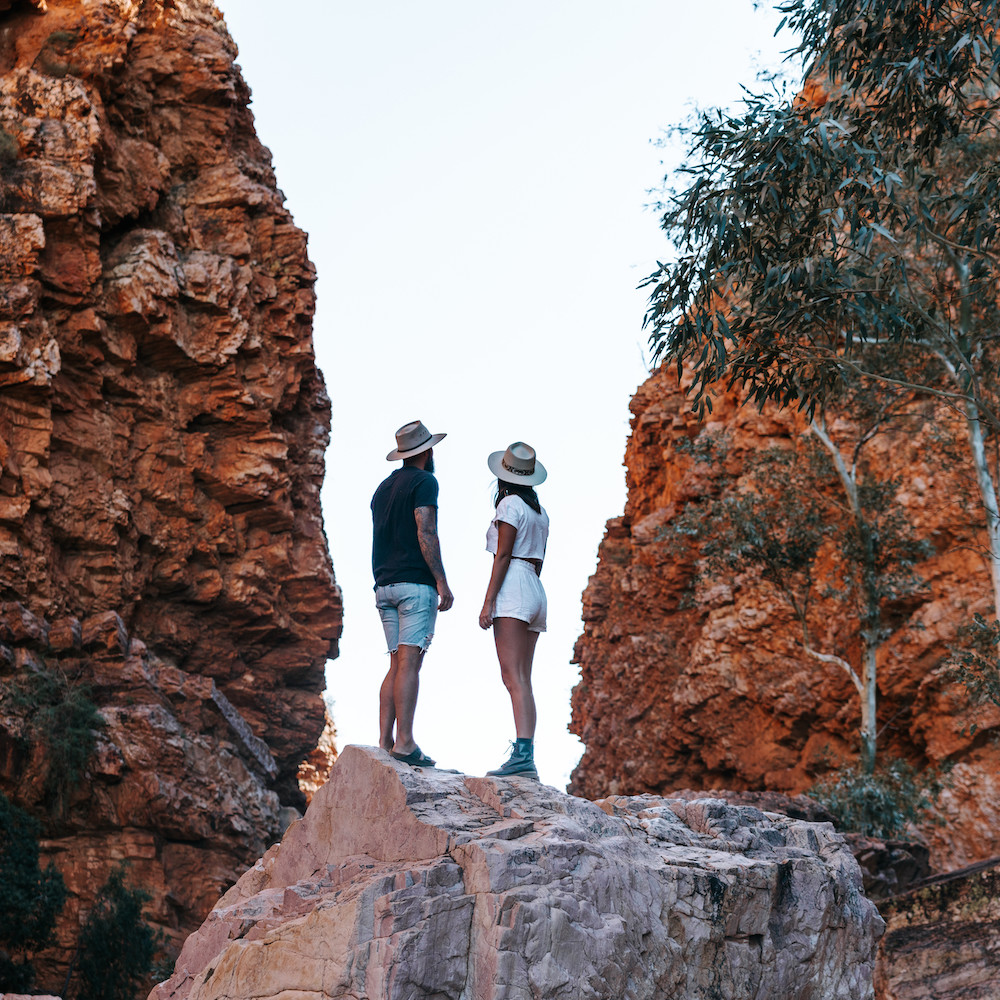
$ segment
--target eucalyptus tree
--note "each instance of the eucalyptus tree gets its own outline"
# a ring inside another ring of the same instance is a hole
[[[898,625],[898,616],[886,614],[924,585],[915,568],[931,547],[918,537],[896,497],[900,481],[884,461],[884,453],[869,455],[869,446],[879,435],[903,435],[923,416],[894,393],[875,390],[839,402],[851,411],[853,420],[833,427],[822,410],[816,412],[809,432],[798,447],[771,447],[746,461],[739,483],[726,488],[718,499],[704,501],[686,510],[674,530],[679,534],[702,539],[701,553],[713,575],[727,571],[753,571],[784,600],[798,624],[801,648],[811,659],[843,669],[858,694],[860,705],[861,772],[871,775],[875,770],[878,733],[878,652]],[[831,600],[843,606],[854,628],[840,631],[839,642],[831,637],[828,618]]]
[[[1000,618],[1000,512],[997,495],[1000,424],[998,291],[1000,284],[1000,91],[998,85],[1000,0],[786,0],[777,7],[802,40],[791,55],[804,61],[807,83],[798,94],[750,94],[741,113],[705,112],[687,130],[691,148],[683,183],[666,200],[662,223],[678,254],[646,279],[651,291],[646,321],[656,357],[691,371],[694,406],[710,410],[713,389],[738,387],[759,406],[769,400],[803,407],[813,416],[849,376],[943,398],[962,415],[984,515],[996,617]],[[899,369],[890,364],[900,345],[908,345],[912,362]]]

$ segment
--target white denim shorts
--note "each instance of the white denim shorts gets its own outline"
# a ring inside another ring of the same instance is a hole
[[[547,603],[545,591],[532,563],[521,559],[512,558],[494,605],[493,616],[511,618],[527,622],[529,631],[542,632],[546,630]]]
[[[377,587],[375,591],[376,603],[382,623],[389,653],[397,652],[399,645],[415,646],[423,650],[427,649],[433,637],[439,601],[436,588],[430,585],[404,582]]]

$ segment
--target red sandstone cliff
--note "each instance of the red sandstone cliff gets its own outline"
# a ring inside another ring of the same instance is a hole
[[[52,1],[0,5],[0,597],[0,694],[41,670],[87,685],[107,724],[83,781],[57,809],[45,791],[45,750],[23,709],[0,699],[0,790],[34,813],[46,812],[46,845],[73,891],[60,934],[64,944],[115,859],[132,860],[132,880],[153,890],[152,915],[179,939],[200,922],[214,898],[281,830],[281,805],[302,805],[295,773],[324,730],[323,667],[335,650],[342,612],[321,521],[319,494],[331,411],[311,345],[314,269],[276,186],[268,152],[256,139],[245,87],[221,15],[208,0],[153,0],[149,3]],[[58,987],[64,953],[54,956],[43,987]]]
[[[672,372],[661,368],[639,389],[632,403],[632,431],[626,451],[629,493],[624,515],[609,521],[596,571],[584,595],[584,631],[575,649],[582,676],[572,695],[572,729],[587,745],[569,790],[589,796],[693,788],[768,789],[797,795],[816,781],[834,760],[854,757],[860,709],[858,697],[841,667],[816,663],[804,653],[792,613],[767,585],[746,575],[730,580],[700,576],[697,546],[677,545],[669,530],[688,504],[718,493],[724,480],[737,483],[750,453],[773,444],[793,445],[806,426],[796,413],[737,408],[732,398],[720,398],[708,425],[698,424]],[[954,418],[943,408],[917,432],[875,439],[873,459],[886,469],[906,474],[900,501],[920,534],[932,542],[934,553],[917,568],[927,583],[911,600],[893,609],[895,632],[881,651],[878,665],[880,748],[919,765],[953,763],[951,782],[942,797],[945,825],[925,828],[935,868],[949,868],[1000,852],[1000,753],[993,738],[1000,724],[1000,714],[993,710],[970,714],[961,689],[947,681],[943,664],[956,631],[976,611],[990,615],[989,579],[976,548],[979,537],[974,514],[959,504],[967,471],[942,459],[939,440]],[[709,434],[725,435],[724,477],[688,443]],[[826,611],[826,637],[836,643],[852,630],[841,609],[832,603]]]

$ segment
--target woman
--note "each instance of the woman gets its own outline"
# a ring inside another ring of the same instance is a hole
[[[536,711],[531,685],[531,669],[538,634],[546,629],[546,595],[539,579],[549,530],[549,519],[532,488],[545,480],[547,474],[531,447],[523,442],[514,442],[503,452],[495,452],[489,456],[488,465],[498,479],[495,501],[496,513],[487,533],[487,550],[494,554],[493,566],[479,622],[483,629],[493,628],[502,679],[511,697],[517,739],[509,758],[500,768],[487,772],[494,776],[520,775],[537,778],[533,750]]]

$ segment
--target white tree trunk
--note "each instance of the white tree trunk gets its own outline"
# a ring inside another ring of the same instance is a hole
[[[973,400],[967,400],[965,408],[970,447],[981,497],[984,509],[987,533],[988,559],[993,591],[993,617],[1000,620],[1000,517],[995,479],[987,455],[983,431],[978,409]]]
[[[877,652],[881,643],[878,626],[880,611],[876,596],[865,592],[864,597],[867,611],[866,620],[874,619],[876,624],[873,630],[868,620],[860,630],[862,642],[862,666],[859,690],[861,705],[861,763],[867,774],[874,770],[876,755],[877,723]],[[852,516],[860,526],[864,519],[859,496],[856,467],[848,466],[839,448],[826,431],[825,423],[814,419],[811,423],[811,430],[829,452],[844,490]]]
[[[877,701],[877,691],[876,658],[878,643],[866,638],[863,651],[863,663],[862,678],[863,690],[861,694],[861,758],[863,769],[870,774],[874,769],[876,757],[877,723],[876,719]]]

